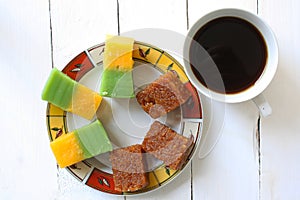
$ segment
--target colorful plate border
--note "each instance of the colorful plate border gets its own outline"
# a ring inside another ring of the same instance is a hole
[[[148,44],[136,41],[134,45],[133,59],[136,60],[152,64],[152,66],[163,72],[167,72],[169,70],[175,70],[179,76],[181,80],[186,86],[188,90],[192,93],[192,97],[182,107],[182,119],[183,126],[181,134],[188,136],[193,133],[195,144],[182,170],[171,170],[163,165],[151,172],[149,172],[149,180],[150,184],[144,189],[134,192],[128,192],[124,193],[114,190],[114,183],[112,174],[106,172],[99,169],[85,161],[80,162],[66,168],[72,175],[84,184],[103,192],[119,195],[130,195],[139,194],[155,190],[168,183],[173,179],[181,172],[185,169],[185,167],[192,158],[196,150],[199,145],[202,133],[202,126],[203,122],[201,102],[199,94],[187,78],[180,63],[176,61],[173,57],[166,52],[158,48]],[[69,62],[62,71],[74,80],[78,81],[88,72],[98,65],[102,63],[105,44],[101,43],[82,52]],[[46,120],[50,142],[54,140],[59,136],[68,133],[67,118],[66,112],[55,106],[49,103],[48,102],[46,113]]]

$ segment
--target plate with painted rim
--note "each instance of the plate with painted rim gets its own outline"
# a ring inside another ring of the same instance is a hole
[[[134,65],[132,72],[135,92],[139,90],[156,79],[161,75],[171,70],[175,70],[180,79],[185,85],[192,95],[189,100],[178,108],[155,120],[157,120],[165,124],[178,133],[188,137],[193,135],[194,143],[191,151],[182,169],[180,170],[173,170],[168,168],[160,161],[155,159],[147,160],[147,168],[149,180],[149,185],[143,189],[133,192],[120,192],[115,190],[111,166],[108,153],[102,154],[67,167],[66,170],[74,176],[77,180],[90,187],[103,192],[116,195],[133,195],[140,194],[155,190],[169,183],[183,171],[195,153],[201,139],[203,122],[202,107],[200,96],[196,89],[192,85],[185,74],[183,68],[179,62],[166,52],[154,46],[141,42],[135,41],[133,53]],[[113,148],[124,147],[134,144],[140,144],[154,120],[144,112],[137,102],[135,98],[125,99],[119,99],[103,97],[101,104],[93,120],[98,119],[101,121],[113,145]],[[74,58],[61,70],[71,78],[95,91],[99,91],[103,66],[103,55],[105,44],[103,43],[83,51]],[[46,118],[49,138],[51,142],[61,135],[83,126],[91,122],[71,113],[62,110],[48,102],[46,113]]]

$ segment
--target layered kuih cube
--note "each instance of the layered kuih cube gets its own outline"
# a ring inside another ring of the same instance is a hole
[[[138,144],[130,146],[113,150],[110,156],[111,164],[112,162],[113,177],[115,185],[115,190],[123,192],[132,192],[143,188],[147,186],[149,182],[147,173],[145,171],[145,163],[143,155],[143,150],[141,145]]]
[[[111,36],[106,39],[104,52],[103,67],[104,70],[102,74],[100,89],[100,95],[103,96],[118,98],[127,98],[134,97],[133,81],[132,76],[132,70],[134,62],[132,58],[132,55],[134,40],[130,38],[119,36]]]
[[[53,68],[43,90],[42,95],[42,99],[51,103],[66,111],[71,112],[87,119],[91,120],[95,114],[101,102],[102,98],[99,94],[95,92],[83,85],[75,81],[57,69]]]
[[[75,130],[72,132],[62,135],[50,143],[51,148],[54,154],[58,164],[61,168],[72,165],[78,162],[97,155],[103,153],[107,152],[112,150],[112,146],[110,141],[104,128],[99,120],[92,123]]]
[[[171,169],[178,170],[182,168],[190,152],[193,145],[193,135],[189,138],[186,137],[177,133],[173,130],[167,126],[157,121],[155,121],[151,126],[144,139],[142,143],[142,146],[145,152],[150,153],[158,159],[164,161],[164,164]]]

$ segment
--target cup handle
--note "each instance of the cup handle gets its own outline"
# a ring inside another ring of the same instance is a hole
[[[260,94],[251,100],[255,103],[259,110],[261,115],[264,117],[266,117],[272,114],[272,109],[268,102],[266,100],[263,94]]]

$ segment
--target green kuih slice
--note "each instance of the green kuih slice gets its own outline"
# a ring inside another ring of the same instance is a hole
[[[66,134],[62,135],[50,143],[51,148],[54,155],[56,159],[58,164],[61,168],[72,165],[83,160],[87,159],[92,157],[112,150],[112,146],[107,134],[100,121],[96,119],[96,121],[82,127]]]
[[[42,99],[52,103],[57,106],[64,110],[68,110],[72,101],[73,92],[76,84],[76,82],[69,78],[64,74],[57,69],[53,68],[45,85],[42,94]]]
[[[99,93],[103,96],[106,96],[123,98],[130,97],[134,97],[132,74],[130,71],[124,71],[112,70],[109,69],[105,70],[102,76],[101,92]]]
[[[134,97],[134,93],[132,75],[133,62],[132,55],[134,40],[130,38],[118,36],[114,36],[110,37],[107,37],[105,45],[103,64],[103,68],[104,70],[102,74],[100,89],[100,95],[103,96],[117,98],[129,98]]]
[[[87,158],[100,154],[104,152],[111,151],[112,147],[111,143],[103,126],[100,122],[99,120],[96,121],[88,125],[82,127],[74,131],[78,138],[79,139],[81,148],[82,148],[84,157]]]
[[[94,117],[97,110],[103,98],[97,93],[93,91],[87,87],[75,81],[62,72],[55,68],[53,68],[47,81],[44,87],[42,94],[42,99],[51,103],[65,111],[71,112],[87,119],[90,120]]]

